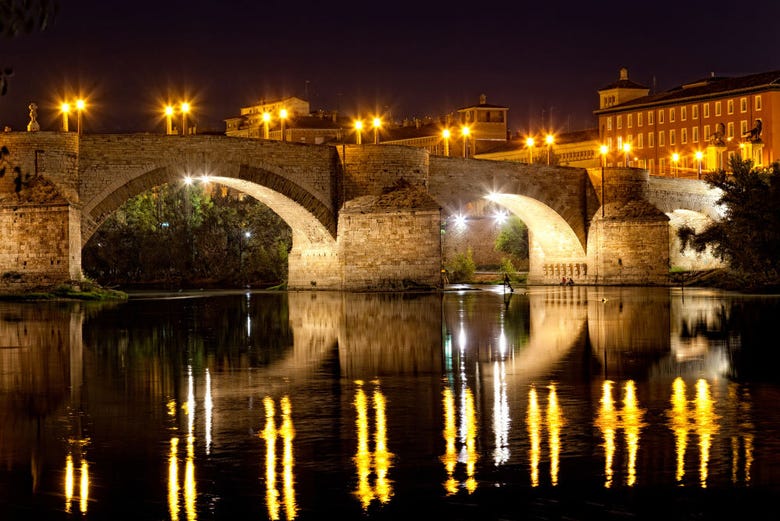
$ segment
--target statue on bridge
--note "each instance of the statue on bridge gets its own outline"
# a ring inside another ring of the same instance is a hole
[[[749,142],[754,143],[758,143],[762,142],[760,137],[762,129],[762,122],[759,118],[755,120],[755,125],[752,129],[745,133],[744,133],[742,137],[746,137]]]
[[[30,132],[35,132],[40,130],[40,125],[37,120],[37,114],[38,106],[35,102],[31,102],[28,107],[29,109],[29,113],[30,121],[27,126],[27,130]]]

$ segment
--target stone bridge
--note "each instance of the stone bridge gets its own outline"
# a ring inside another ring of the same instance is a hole
[[[399,289],[413,287],[441,287],[442,225],[450,215],[466,211],[477,202],[488,200],[519,216],[529,228],[529,284],[557,283],[563,275],[583,284],[667,284],[671,265],[695,267],[713,262],[690,254],[679,262],[673,230],[680,223],[697,224],[718,218],[715,193],[701,181],[650,178],[646,170],[614,168],[592,170],[434,156],[423,149],[386,145],[315,145],[219,136],[165,136],[146,134],[83,135],[58,132],[7,132],[0,139],[10,153],[2,159],[7,172],[0,180],[0,290],[25,290],[81,280],[81,249],[100,225],[129,198],[161,184],[182,182],[184,177],[208,177],[210,181],[235,188],[265,203],[292,227],[293,243],[289,258],[289,289]]]

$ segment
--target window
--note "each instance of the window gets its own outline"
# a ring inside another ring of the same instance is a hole
[[[650,159],[648,163],[648,169],[652,172],[654,171],[655,167],[655,163],[654,159]]]
[[[607,123],[607,129],[608,131],[612,131],[612,117],[608,117],[606,121]]]
[[[733,114],[734,112],[734,101],[733,99],[729,99],[727,102],[727,110],[728,114]]]
[[[687,144],[687,128],[682,128],[681,131],[681,143],[683,144]]]
[[[762,107],[762,102],[761,95],[757,95],[754,97],[755,103],[755,109],[756,111],[760,111]]]
[[[654,112],[652,111],[648,111],[647,114],[648,125],[653,125],[654,123]]]
[[[638,127],[642,127],[643,125],[643,113],[639,112],[638,114],[637,112],[637,125]]]
[[[649,148],[653,148],[654,146],[654,138],[655,134],[653,132],[649,132],[648,135],[648,146]]]
[[[703,117],[705,118],[709,118],[710,116],[709,103],[705,103],[703,106]]]
[[[616,118],[616,128],[618,129],[622,129],[622,115],[617,115]]]
[[[674,146],[676,143],[676,134],[675,130],[670,130],[669,133],[669,142],[670,146]]]
[[[608,137],[607,140],[607,144],[608,150],[612,150],[612,137]]]
[[[692,140],[694,143],[698,143],[699,141],[699,128],[697,127],[693,127],[692,130]]]
[[[641,133],[640,132],[637,136],[637,147],[638,149],[642,149],[643,147],[643,134]]]
[[[658,146],[660,147],[664,147],[665,145],[665,135],[664,131],[659,131],[658,136]]]
[[[715,116],[722,116],[721,103],[720,101],[716,101],[718,102],[715,102]]]
[[[711,134],[710,131],[710,125],[705,125],[704,128],[704,140],[709,142]]]
[[[680,110],[681,121],[686,121],[687,117],[687,106],[682,106]]]
[[[727,137],[729,138],[733,138],[735,134],[734,133],[734,122],[729,122],[727,126]]]
[[[663,109],[662,109],[658,111],[658,122],[659,124],[663,124],[664,122],[664,113]]]
[[[669,111],[669,121],[671,122],[675,122],[675,108],[670,108]]]
[[[699,106],[697,105],[693,105],[692,108],[692,119],[698,119],[699,117]]]
[[[742,136],[748,132],[748,128],[747,121],[745,120],[741,120],[740,123],[740,132]]]
[[[743,97],[744,98],[740,98],[740,111],[743,113],[747,112],[747,98]]]
[[[634,136],[632,134],[628,134],[626,138],[626,143],[631,144],[632,144],[633,147],[634,140]]]
[[[622,136],[618,136],[617,139],[617,146],[618,150],[622,150],[622,145],[623,141],[622,140]]]
[[[633,114],[627,114],[627,128],[632,128],[633,126]]]

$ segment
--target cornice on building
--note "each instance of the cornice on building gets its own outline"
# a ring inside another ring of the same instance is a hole
[[[713,77],[684,84],[669,90],[659,93],[641,97],[611,107],[595,110],[593,115],[611,114],[652,107],[657,107],[709,100],[730,96],[770,91],[780,91],[780,71],[772,71],[763,73],[739,77]]]

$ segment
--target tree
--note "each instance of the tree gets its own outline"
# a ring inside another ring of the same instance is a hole
[[[37,31],[43,31],[54,21],[59,7],[59,2],[55,0],[0,0],[0,34],[5,37],[14,37],[24,33],[28,34]],[[4,66],[0,72],[0,95],[5,95],[7,91],[9,78],[14,74],[11,66]]]
[[[752,161],[735,156],[730,159],[732,174],[721,170],[706,174],[704,178],[706,184],[723,192],[718,202],[726,210],[721,220],[711,223],[699,232],[688,226],[681,227],[678,231],[682,251],[688,246],[700,254],[709,247],[713,254],[728,263],[731,268],[755,276],[757,280],[765,282],[777,281],[779,275],[777,261],[780,256],[780,163],[774,163],[768,168],[754,168]]]
[[[494,246],[495,250],[512,256],[516,260],[520,260],[527,259],[529,255],[528,242],[528,231],[526,226],[521,219],[513,214],[507,221],[501,229],[495,241]]]

